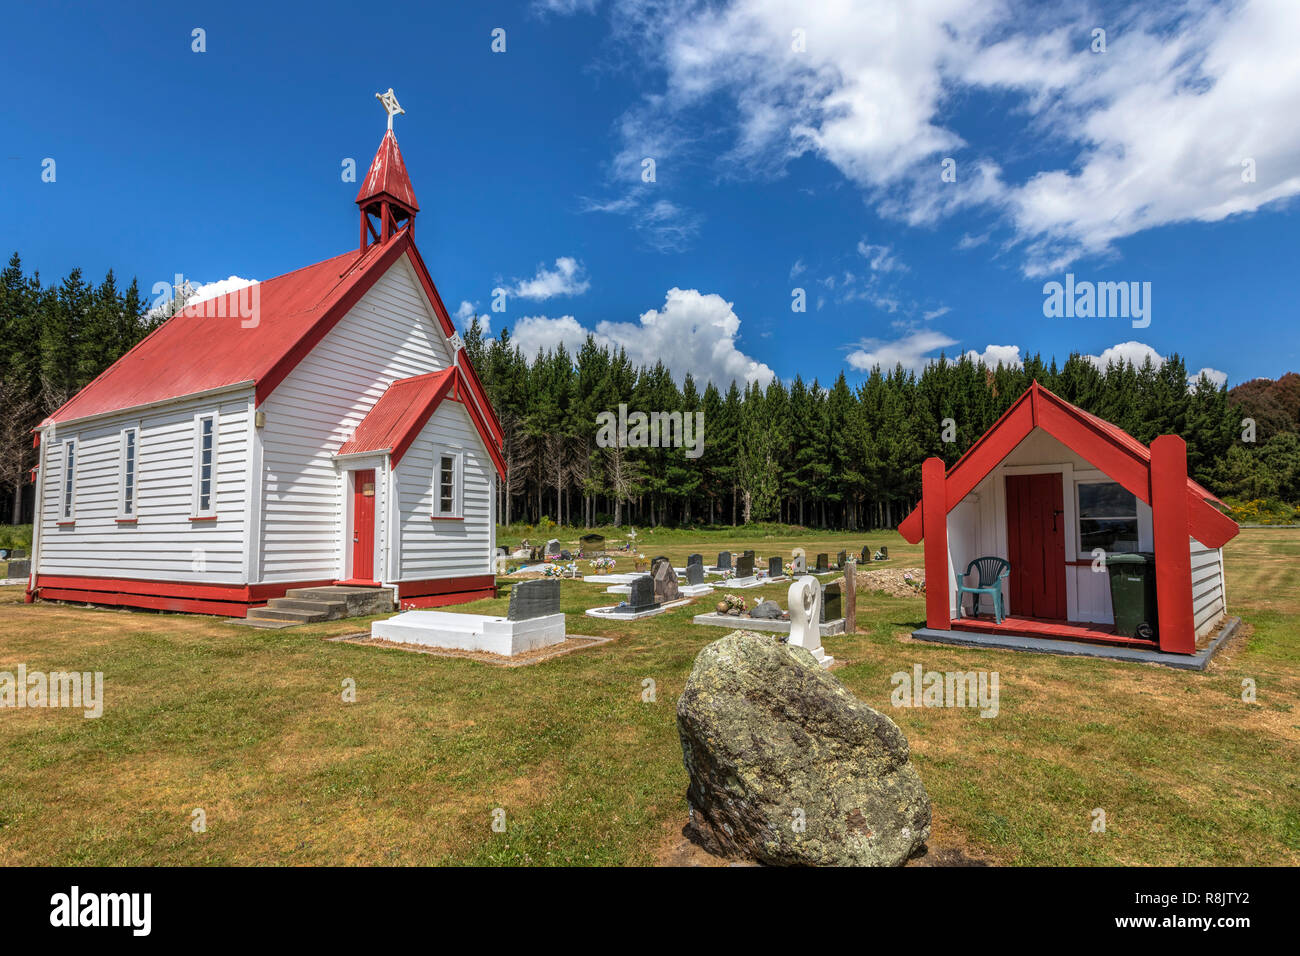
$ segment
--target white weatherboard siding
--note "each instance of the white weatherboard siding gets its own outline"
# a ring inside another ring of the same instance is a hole
[[[57,427],[53,435],[45,431],[45,465],[40,474],[41,510],[38,574],[136,578],[166,581],[240,584],[244,583],[244,540],[249,419],[253,391],[249,388]],[[214,521],[192,521],[197,414],[217,414],[214,489]],[[121,430],[138,426],[136,523],[118,523],[121,468]],[[75,523],[60,526],[64,467],[64,442],[75,440]]]
[[[1190,541],[1191,558],[1192,596],[1195,634],[1199,637],[1211,632],[1226,612],[1226,600],[1221,549],[1209,549],[1192,537]]]
[[[492,573],[492,490],[493,464],[463,404],[447,400],[438,408],[395,469],[400,543],[396,581],[412,581]],[[445,447],[463,454],[463,520],[432,520],[434,446]]]
[[[346,510],[350,505],[347,475],[332,457],[393,380],[447,368],[452,360],[446,341],[407,258],[401,257],[264,401],[261,545],[262,582],[325,580],[344,576]],[[385,508],[377,508],[376,550],[385,538]]]

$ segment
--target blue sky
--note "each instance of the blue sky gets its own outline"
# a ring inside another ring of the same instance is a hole
[[[1300,5],[1289,0],[1143,5],[932,0],[845,4],[744,0],[707,4],[662,0],[556,0],[548,4],[175,4],[10,6],[0,52],[6,107],[0,119],[0,236],[49,282],[79,265],[94,282],[109,268],[149,289],[180,272],[195,283],[271,277],[351,248],[357,240],[356,184],[340,176],[349,157],[363,175],[386,125],[374,93],[393,87],[406,111],[395,127],[421,207],[415,237],[449,308],[478,311],[531,347],[578,340],[589,329],[633,355],[705,377],[861,378],[875,361],[919,366],[943,350],[1015,360],[1027,354],[1183,355],[1192,371],[1208,367],[1231,384],[1300,367],[1293,282],[1300,255],[1300,73],[1294,68]],[[1135,329],[1128,318],[1045,318],[1043,285],[1069,273],[1078,280],[1151,283],[1151,325]],[[491,312],[494,288],[507,289],[505,312]],[[192,51],[194,28],[205,30],[206,52]],[[505,52],[491,50],[495,28],[505,29]],[[41,181],[45,159],[54,159],[55,181]],[[807,311],[791,311],[800,289]],[[941,177],[949,158],[957,181]]]

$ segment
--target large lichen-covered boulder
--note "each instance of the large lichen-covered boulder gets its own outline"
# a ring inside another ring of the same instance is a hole
[[[804,648],[781,643],[772,636],[737,630],[701,650],[678,703],[677,720],[689,782],[691,825],[699,841],[711,852],[778,865],[901,865],[930,836],[930,800],[910,759],[906,737],[890,719],[858,700]]]

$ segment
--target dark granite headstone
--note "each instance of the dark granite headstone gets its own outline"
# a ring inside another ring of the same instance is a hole
[[[511,621],[520,621],[560,613],[560,599],[561,585],[558,579],[543,579],[520,581],[511,588],[507,617]]]
[[[735,575],[737,579],[749,578],[754,576],[753,561],[752,553],[747,554],[743,554],[737,559]]]
[[[753,560],[755,556],[755,552],[751,549],[748,549],[743,552],[743,555]]]
[[[25,558],[20,560],[10,560],[8,564],[8,570],[6,576],[10,578],[25,578],[30,576],[30,559]]]
[[[560,552],[560,544],[558,539],[549,539],[545,546],[545,556],[558,555]]]
[[[704,572],[702,563],[687,563],[685,571],[686,581],[688,585],[699,585],[704,583]]]
[[[603,535],[593,533],[580,537],[580,547],[585,554],[592,555],[605,551],[606,546],[606,541]]]
[[[659,603],[655,598],[655,589],[653,580],[650,575],[641,575],[633,579],[630,583],[630,592],[626,601],[620,606],[619,610],[628,613],[636,613],[653,609],[658,607]]]
[[[846,551],[842,550],[837,554],[837,563],[836,567],[840,570],[844,570],[847,563],[847,555]]]
[[[562,549],[560,553],[560,559],[564,561],[568,561],[572,560],[572,556],[570,552],[566,549]]]
[[[768,573],[770,577],[774,578],[783,576],[784,572],[783,560],[778,556],[773,556],[769,558]]]
[[[860,559],[860,563],[865,564],[869,563],[871,560],[871,551],[869,546],[864,546],[861,550]]]
[[[820,573],[828,571],[828,557],[827,553],[819,553],[816,558],[815,572]]]
[[[10,560],[16,560],[27,559],[29,556],[25,548],[14,548],[8,556]]]
[[[732,554],[728,551],[719,552],[717,560],[716,567],[721,570],[727,570],[732,568]]]
[[[882,546],[879,550],[880,552],[881,560],[888,560],[889,558],[888,550],[887,546]]]
[[[676,600],[681,597],[677,576],[671,562],[665,557],[660,556],[653,559],[651,567],[651,574],[653,585],[654,600],[661,603]]]
[[[703,567],[702,560],[702,555],[698,553],[694,553],[688,556],[687,563],[688,568],[692,564],[697,564]]]
[[[838,581],[827,584],[823,589],[821,607],[821,622],[833,621],[843,617],[842,606],[842,588]]]
[[[763,600],[754,607],[749,613],[750,618],[758,619],[781,620],[783,612],[780,607],[774,602],[770,600]]]

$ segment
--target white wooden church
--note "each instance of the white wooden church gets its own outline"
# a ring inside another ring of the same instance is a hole
[[[473,600],[493,593],[496,483],[504,471],[501,427],[413,239],[418,207],[391,124],[401,110],[391,91],[380,97],[389,112],[388,129],[358,193],[361,241],[355,249],[234,293],[190,306],[168,320],[38,426],[37,511],[28,597],[240,616],[293,588],[345,585],[388,587],[403,607],[429,607]]]

